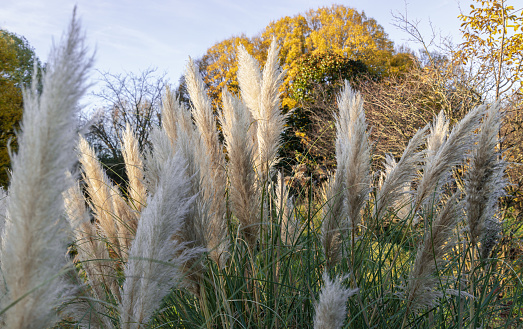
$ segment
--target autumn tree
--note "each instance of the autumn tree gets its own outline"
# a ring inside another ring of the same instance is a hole
[[[523,8],[516,8],[506,0],[475,0],[475,4],[471,5],[469,14],[463,14],[459,16],[462,21],[461,30],[464,40],[455,54],[456,60],[470,67],[478,78],[484,82],[484,88],[483,92],[486,98],[500,100],[505,108],[505,122],[500,132],[503,141],[499,147],[506,150],[505,155],[510,164],[507,170],[510,183],[507,189],[512,198],[507,199],[509,207],[513,202],[521,216],[523,205],[523,151],[522,147],[523,139],[523,119],[520,112],[523,107]]]
[[[16,130],[19,128],[19,123],[22,117],[23,109],[22,88],[29,86],[32,80],[34,65],[40,71],[42,66],[33,49],[29,44],[26,39],[4,30],[0,30],[0,186],[8,186],[8,171],[10,167],[10,159],[7,146],[9,145],[13,152],[17,150]]]
[[[393,46],[382,26],[377,23],[374,19],[366,17],[365,13],[342,5],[334,5],[330,7],[324,7],[291,17],[287,16],[270,23],[259,35],[249,38],[244,35],[227,39],[212,46],[201,59],[205,65],[201,67],[204,80],[210,89],[209,93],[215,106],[219,105],[221,89],[227,86],[231,92],[236,93],[238,84],[236,78],[237,67],[236,58],[237,47],[240,43],[258,60],[260,67],[264,65],[266,52],[273,38],[277,40],[280,50],[280,64],[288,73],[285,78],[282,91],[284,98],[282,105],[291,108],[291,104],[287,104],[290,87],[296,74],[296,62],[302,55],[331,52],[354,61],[358,60],[365,64],[371,73],[385,76],[396,72],[399,66],[392,68],[391,64],[400,62],[402,57],[396,57]]]
[[[296,74],[293,78],[286,101],[293,109],[288,120],[289,128],[284,135],[284,147],[282,151],[290,166],[296,166],[296,164],[308,165],[309,167],[330,166],[334,155],[325,150],[333,150],[328,144],[333,141],[326,137],[334,128],[331,120],[319,120],[319,118],[330,118],[332,110],[331,105],[335,103],[335,97],[346,80],[353,82],[359,79],[370,76],[369,69],[362,61],[350,59],[334,52],[329,51],[302,55],[294,64]],[[316,125],[322,121],[322,127]]]
[[[461,30],[464,40],[456,54],[456,58],[466,64],[473,65],[478,75],[490,82],[490,91],[494,92],[495,100],[512,91],[523,92],[521,82],[523,75],[523,8],[515,9],[504,0],[474,0],[478,3],[476,6],[472,5],[469,15],[462,14],[458,17],[463,21]]]

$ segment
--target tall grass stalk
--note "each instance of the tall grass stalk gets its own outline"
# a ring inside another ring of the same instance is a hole
[[[24,90],[24,114],[21,125],[22,132],[19,136],[19,152],[12,156],[12,171],[7,208],[8,216],[2,238],[1,265],[6,294],[2,296],[1,304],[4,312],[1,320],[5,328],[33,328],[52,327],[59,319],[55,310],[73,290],[65,280],[56,275],[70,265],[64,256],[66,252],[70,228],[63,215],[63,203],[62,194],[69,186],[65,171],[72,170],[75,160],[74,149],[77,138],[75,130],[80,98],[86,90],[86,77],[92,61],[87,55],[83,35],[78,21],[74,15],[67,32],[58,46],[54,47],[51,51],[43,78],[43,89],[40,95],[37,89],[36,71],[30,90]]]
[[[190,213],[190,207],[195,198],[190,196],[190,180],[185,174],[185,162],[179,154],[167,160],[161,174],[161,178],[155,194],[147,203],[147,207],[142,212],[134,241],[129,253],[129,258],[124,271],[125,281],[122,288],[122,301],[120,307],[120,319],[122,328],[139,328],[150,322],[153,315],[159,306],[163,298],[169,293],[171,288],[182,282],[183,274],[182,267],[188,259],[196,257],[202,250],[201,248],[187,248],[187,244],[183,243],[173,238],[183,229],[184,218]]]
[[[209,203],[211,213],[207,216],[208,222],[204,223],[206,232],[207,247],[213,260],[222,266],[224,265],[227,255],[227,234],[225,218],[225,188],[226,182],[224,157],[216,128],[216,120],[213,114],[210,100],[207,95],[200,75],[193,61],[189,60],[185,77],[189,94],[193,105],[192,114],[203,145],[203,152],[197,158],[200,163],[201,186],[203,197]]]

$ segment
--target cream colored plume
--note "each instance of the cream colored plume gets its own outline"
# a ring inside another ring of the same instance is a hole
[[[24,113],[21,125],[22,132],[19,136],[19,152],[12,156],[12,172],[7,209],[9,215],[3,234],[1,256],[1,267],[7,294],[1,297],[1,309],[11,306],[2,316],[1,323],[2,328],[21,329],[53,328],[58,321],[57,309],[71,292],[71,286],[66,284],[62,274],[73,268],[66,259],[67,246],[70,234],[70,226],[63,215],[64,207],[62,193],[68,189],[69,183],[66,172],[72,169],[76,160],[74,149],[77,139],[76,122],[79,111],[79,100],[86,90],[87,73],[92,61],[88,56],[79,22],[74,14],[69,28],[58,46],[52,48],[43,77],[43,85],[41,94],[38,90],[37,72],[34,73],[33,82],[29,90],[24,90]]]

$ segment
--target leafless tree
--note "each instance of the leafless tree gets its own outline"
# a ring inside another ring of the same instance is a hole
[[[160,113],[162,94],[168,82],[165,73],[159,73],[153,68],[149,68],[136,74],[131,72],[120,74],[115,74],[107,72],[101,72],[100,80],[103,86],[101,90],[93,94],[101,99],[103,105],[96,113],[91,127],[90,136],[99,151],[115,159],[120,157],[120,147],[122,140],[122,133],[128,123],[135,133],[141,150],[149,144],[149,135],[153,125],[161,123]]]

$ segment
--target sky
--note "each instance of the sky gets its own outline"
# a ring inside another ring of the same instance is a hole
[[[104,72],[118,73],[131,72],[137,73],[148,68],[155,67],[166,74],[170,81],[176,84],[185,67],[189,57],[199,58],[214,44],[234,35],[245,34],[248,38],[256,35],[271,22],[285,16],[293,16],[311,9],[339,4],[351,7],[375,19],[385,30],[395,45],[407,45],[418,50],[418,45],[409,42],[409,36],[393,25],[393,13],[406,15],[411,22],[419,22],[420,31],[427,40],[431,37],[431,24],[439,35],[450,36],[455,44],[460,42],[459,23],[460,6],[466,13],[472,0],[403,0],[356,0],[335,2],[326,0],[124,0],[3,0],[0,9],[0,28],[24,36],[35,50],[38,57],[45,62],[52,44],[59,40],[71,17],[74,6],[85,30],[89,48],[95,51],[95,69]],[[91,78],[96,81],[97,72]]]

